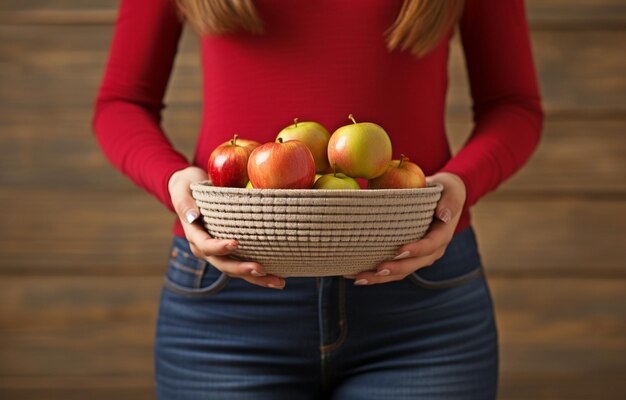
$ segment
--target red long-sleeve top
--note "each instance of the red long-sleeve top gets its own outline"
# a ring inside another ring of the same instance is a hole
[[[100,145],[111,162],[138,185],[155,195],[163,204],[172,209],[167,183],[173,173],[192,164],[205,168],[209,155],[216,146],[230,139],[234,133],[261,142],[272,141],[280,130],[294,119],[319,121],[331,131],[348,123],[346,116],[351,112],[359,121],[372,121],[384,127],[392,140],[394,159],[402,153],[421,166],[427,176],[443,170],[461,176],[467,188],[468,197],[457,231],[469,225],[469,207],[521,167],[536,147],[540,135],[543,118],[530,47],[523,0],[467,0],[459,25],[473,101],[474,128],[463,148],[452,158],[444,126],[450,32],[433,51],[419,59],[406,52],[388,51],[383,34],[394,21],[403,0],[256,0],[256,5],[265,27],[265,33],[257,36],[244,32],[223,36],[205,36],[200,39],[203,82],[202,122],[193,159],[189,161],[172,147],[160,124],[163,99],[175,56],[182,26],[172,0],[122,0],[106,71],[96,102],[93,124]],[[183,236],[182,227],[177,223],[173,232]]]

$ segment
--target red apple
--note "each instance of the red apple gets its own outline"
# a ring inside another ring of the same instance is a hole
[[[383,174],[392,158],[392,148],[390,138],[382,127],[370,122],[357,123],[351,113],[349,117],[353,123],[339,128],[331,136],[328,146],[328,158],[331,165],[336,165],[337,171],[355,178],[371,179]]]
[[[408,157],[401,155],[400,160],[393,160],[389,162],[387,170],[380,176],[368,181],[368,188],[373,189],[391,189],[414,188],[421,188],[425,187],[426,183],[425,175],[420,167],[414,163],[409,161]]]
[[[221,187],[245,187],[248,181],[247,168],[248,159],[252,151],[248,147],[242,146],[238,143],[236,134],[233,139],[229,142],[219,146],[211,153],[208,163],[208,173],[213,185]]]
[[[233,140],[235,140],[237,145],[244,147],[246,147],[252,152],[256,147],[260,146],[260,143],[256,141],[248,139],[239,138],[238,135],[234,135],[234,138],[222,144],[222,146],[226,145],[230,145]]]
[[[315,179],[315,164],[313,156],[307,146],[300,140],[283,141],[281,137],[275,142],[266,143],[256,148],[251,154],[247,166],[249,179],[254,188],[265,189],[307,189],[312,187]]]
[[[293,124],[286,127],[279,132],[277,139],[281,138],[285,141],[296,139],[302,141],[310,150],[314,158],[317,173],[323,173],[327,172],[329,168],[329,164],[327,156],[327,149],[330,135],[326,128],[317,122],[299,122],[296,117]]]

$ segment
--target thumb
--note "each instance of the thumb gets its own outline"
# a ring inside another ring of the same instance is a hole
[[[436,210],[436,217],[443,222],[447,224],[452,220],[452,212],[450,208],[447,205],[443,204],[439,204]]]
[[[177,213],[181,221],[191,224],[200,217],[200,211],[193,198],[189,189],[182,185],[179,184],[174,187],[172,193],[172,202]]]
[[[174,173],[169,179],[168,186],[173,207],[182,222],[191,224],[200,217],[200,211],[191,194],[190,186],[192,182],[199,182],[207,179],[207,173],[196,166],[191,166]]]
[[[456,212],[461,212],[455,204],[459,203],[455,199],[455,191],[451,183],[447,181],[445,176],[433,176],[426,179],[427,183],[440,183],[444,185],[444,189],[438,202],[435,212],[436,218],[447,224],[451,222]]]

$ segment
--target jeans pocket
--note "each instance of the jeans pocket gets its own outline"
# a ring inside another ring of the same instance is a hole
[[[483,269],[481,265],[461,275],[446,279],[436,280],[430,280],[420,276],[418,272],[414,272],[408,276],[408,279],[415,285],[420,288],[427,289],[444,289],[459,286],[478,278],[483,275]]]
[[[226,274],[222,272],[205,260],[197,258],[192,254],[186,239],[180,237],[176,237],[173,242],[166,272],[164,278],[164,287],[177,294],[192,297],[205,297],[217,294],[226,286],[230,279]]]

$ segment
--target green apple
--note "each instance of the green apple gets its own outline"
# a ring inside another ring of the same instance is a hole
[[[293,124],[286,127],[279,132],[276,139],[280,138],[284,141],[296,139],[302,141],[310,150],[314,158],[316,170],[317,173],[324,173],[328,172],[329,164],[327,157],[327,148],[330,137],[328,130],[324,126],[319,123],[310,121],[300,123],[296,117]]]
[[[392,147],[390,138],[383,128],[375,123],[367,122],[357,123],[351,113],[348,118],[352,120],[353,124],[346,125],[339,128],[333,133],[328,144],[328,159],[331,165],[336,165],[336,170],[349,176],[357,178],[372,179],[381,175],[385,172],[392,157]]]
[[[314,182],[318,182],[316,181],[320,179],[318,178],[320,178],[324,175],[318,174],[316,174],[315,177]]]
[[[336,173],[323,175],[315,182],[314,189],[345,189],[356,190],[360,189],[360,186],[356,180],[342,173]]]
[[[250,189],[254,188],[251,181],[248,181],[248,182],[245,187],[246,189]]]

